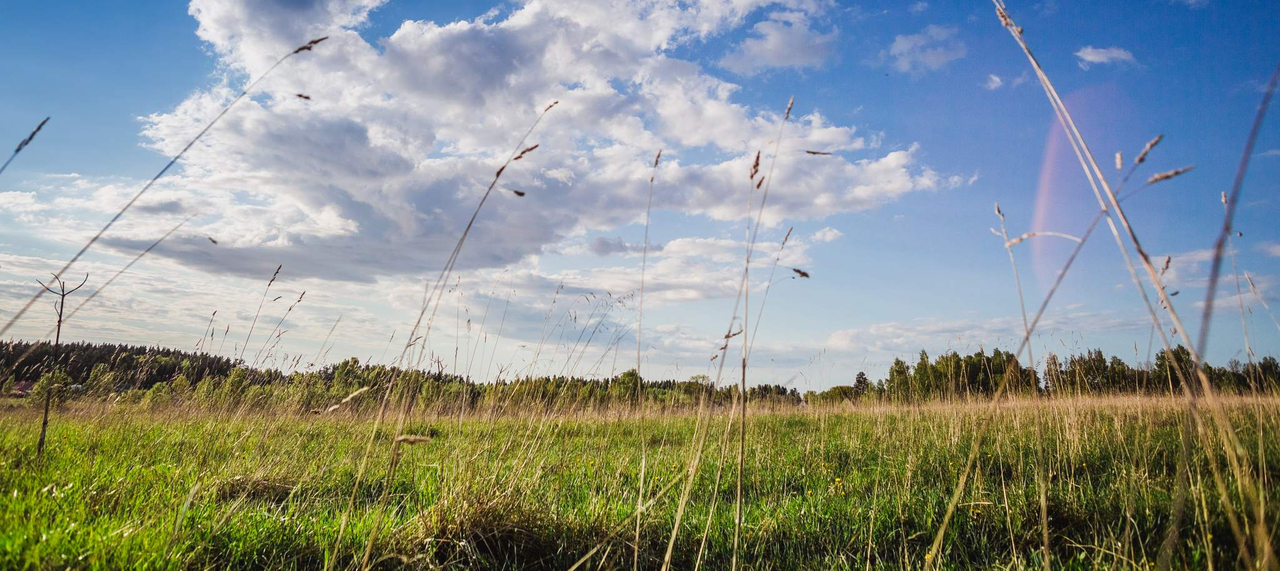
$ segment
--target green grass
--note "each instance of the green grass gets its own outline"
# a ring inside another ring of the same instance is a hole
[[[320,567],[332,556],[339,569],[357,565],[378,515],[383,516],[371,558],[383,565],[565,568],[603,542],[591,566],[630,567],[635,526],[627,520],[635,508],[644,438],[647,497],[683,473],[691,454],[695,420],[687,416],[635,418],[411,418],[405,433],[434,436],[430,442],[405,447],[385,503],[381,501],[394,425],[378,437],[364,482],[356,489],[356,475],[373,423],[366,417],[224,415],[175,409],[163,412],[87,407],[55,413],[45,458],[33,457],[39,417],[31,410],[10,408],[0,414],[0,568]],[[980,406],[957,406],[759,415],[749,418],[742,559],[752,568],[916,567],[921,566],[968,454]],[[941,559],[945,567],[1038,567],[1040,541],[1035,418],[1043,417],[1051,547],[1057,567],[1147,566],[1154,561],[1171,514],[1179,441],[1179,401],[1109,401],[1061,401],[1039,413],[1031,405],[1008,409],[997,417],[945,538]],[[735,451],[731,442],[719,485],[714,484],[724,428],[723,413],[715,421],[674,550],[675,568],[693,568],[707,517],[711,518],[703,565],[726,568],[732,556]],[[1178,566],[1236,568],[1236,550],[1203,449],[1194,451],[1191,496],[1176,556]],[[677,484],[643,518],[639,561],[647,568],[661,565],[681,489]],[[1280,404],[1265,402],[1262,474],[1280,474],[1280,450],[1275,439]],[[1257,469],[1257,410],[1239,402],[1232,408],[1234,424]],[[1279,494],[1266,482],[1268,529],[1275,544]],[[354,496],[354,511],[336,555],[332,553],[342,516]]]

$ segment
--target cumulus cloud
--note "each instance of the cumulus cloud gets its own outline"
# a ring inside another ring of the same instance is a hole
[[[955,26],[930,25],[919,33],[907,35],[897,35],[888,49],[880,55],[882,59],[888,61],[893,69],[903,73],[918,73],[940,69],[949,63],[965,56],[967,52],[966,44],[956,37],[959,31]]]
[[[843,233],[835,228],[825,227],[811,235],[810,240],[814,242],[821,242],[823,243],[832,242],[842,237]]]
[[[199,215],[155,253],[205,270],[256,276],[282,262],[321,278],[371,282],[382,276],[419,273],[440,267],[504,157],[547,102],[560,100],[532,137],[541,147],[503,172],[503,185],[527,193],[491,196],[472,229],[459,270],[504,267],[586,232],[606,232],[641,220],[654,151],[667,148],[656,181],[669,190],[655,196],[653,208],[730,222],[744,218],[738,181],[755,152],[775,136],[781,110],[748,106],[735,100],[739,86],[707,74],[702,63],[671,56],[670,48],[731,29],[768,1],[701,2],[684,8],[590,1],[523,4],[502,17],[447,23],[407,21],[387,37],[368,41],[357,32],[377,1],[337,0],[263,4],[196,0],[190,9],[227,75],[172,109],[143,117],[146,144],[160,153],[173,154],[235,95],[239,81],[262,73],[279,55],[314,36],[328,34],[330,41],[280,67],[257,96],[245,100],[187,154],[181,170],[156,187],[140,207],[159,222],[130,234],[128,225],[103,244],[129,250],[154,238],[178,216]],[[834,124],[819,112],[793,114],[787,141],[796,147],[841,151],[836,157],[786,156],[774,175],[788,184],[776,187],[763,217],[768,225],[869,209],[911,192],[947,188],[949,179],[919,162],[917,145],[875,154],[881,135],[863,138],[855,126]],[[811,34],[808,18],[822,7],[803,0],[792,0],[755,27],[743,50],[787,48],[798,35]],[[134,187],[125,180],[78,192],[78,208],[108,212]],[[4,198],[10,209],[39,210],[72,183],[30,196]],[[772,65],[810,65],[813,50],[778,49],[762,60]]]
[[[988,90],[995,90],[1000,88],[1004,85],[1004,81],[998,76],[994,74],[989,74],[987,79],[984,84],[984,88]]]
[[[773,12],[766,21],[758,22],[752,29],[752,35],[719,61],[721,66],[741,75],[750,76],[771,68],[791,67],[796,68],[819,68],[830,55],[839,32],[834,30],[825,34],[811,29],[809,19],[803,12]]]
[[[1257,246],[1258,250],[1274,257],[1280,257],[1280,243],[1272,242],[1264,242]]]
[[[1137,64],[1133,54],[1127,50],[1116,47],[1098,48],[1088,45],[1075,52],[1080,69],[1088,70],[1092,64]]]

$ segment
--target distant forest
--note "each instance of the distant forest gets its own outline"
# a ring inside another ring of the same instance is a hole
[[[15,341],[0,344],[3,395],[44,391],[48,386],[61,385],[60,397],[107,398],[159,406],[189,402],[221,406],[283,406],[303,411],[322,411],[358,391],[376,394],[396,378],[394,390],[416,403],[445,410],[468,409],[482,406],[600,408],[634,404],[639,397],[649,406],[679,408],[697,405],[705,395],[717,406],[727,406],[736,399],[737,389],[731,382],[713,390],[710,379],[701,374],[686,380],[640,380],[634,370],[601,380],[576,377],[522,377],[491,382],[431,371],[403,371],[350,359],[306,372],[249,369],[240,361],[214,355],[143,346],[78,343],[62,345],[56,368],[52,344]],[[863,372],[849,372],[848,382],[823,391],[802,393],[788,383],[764,384],[748,387],[748,400],[767,405],[835,404],[867,401],[901,403],[990,397],[1003,382],[1014,395],[1066,396],[1131,394],[1150,395],[1180,394],[1184,378],[1199,387],[1188,350],[1180,346],[1172,351],[1161,351],[1150,365],[1135,367],[1095,349],[1063,359],[1051,353],[1041,363],[1042,373],[1018,364],[1012,353],[999,350],[962,355],[952,352],[932,359],[923,350],[914,366],[897,358],[883,379],[873,381]],[[1221,367],[1202,365],[1215,391],[1236,394],[1280,392],[1280,362],[1269,356],[1248,365],[1234,360]]]

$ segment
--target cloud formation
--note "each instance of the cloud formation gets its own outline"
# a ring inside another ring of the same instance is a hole
[[[904,73],[919,73],[938,70],[949,63],[965,56],[968,52],[965,43],[956,37],[960,30],[953,26],[929,25],[919,33],[907,35],[897,35],[888,49],[880,55],[888,62],[894,70]]]
[[[642,219],[653,152],[666,148],[653,209],[733,222],[744,218],[741,181],[753,155],[775,137],[782,109],[756,108],[735,101],[739,86],[709,74],[702,62],[672,57],[671,49],[732,30],[763,6],[777,7],[733,53],[751,59],[728,64],[750,74],[769,67],[818,65],[822,49],[799,49],[801,40],[830,44],[837,32],[815,33],[809,23],[826,5],[804,0],[708,0],[683,6],[587,1],[521,4],[504,15],[449,23],[405,21],[389,36],[369,41],[356,32],[381,2],[370,0],[320,0],[283,3],[195,0],[189,9],[226,75],[172,109],[144,117],[143,140],[160,154],[174,154],[234,96],[241,81],[262,74],[279,55],[315,36],[330,35],[324,47],[289,61],[187,154],[181,170],[160,183],[103,245],[133,251],[188,214],[196,218],[154,253],[191,267],[254,277],[282,262],[317,278],[369,282],[384,277],[439,269],[501,161],[540,111],[551,101],[561,101],[532,136],[539,149],[503,173],[503,187],[524,191],[523,198],[507,191],[490,198],[472,230],[458,269],[501,268],[541,253],[573,236],[610,231]],[[919,163],[915,144],[877,153],[881,137],[863,138],[855,126],[835,124],[818,112],[796,113],[785,135],[789,147],[825,149],[838,155],[817,157],[785,152],[774,175],[788,184],[776,188],[765,211],[766,225],[870,209],[911,192],[946,188],[950,179]],[[80,212],[94,216],[118,206],[134,181],[80,179],[48,182],[47,192],[4,194],[0,203],[35,220],[59,201],[74,200]],[[86,225],[65,239],[76,240],[93,227]]]
[[[801,12],[773,12],[766,21],[758,22],[752,29],[752,35],[738,45],[735,49],[720,60],[721,66],[740,75],[751,76],[770,68],[811,68],[820,67],[830,55],[838,35],[838,31],[823,33],[811,29],[808,16]]]
[[[1081,69],[1088,70],[1092,64],[1136,64],[1136,60],[1130,51],[1117,47],[1097,48],[1090,45],[1081,48],[1075,54]]]
[[[837,240],[843,236],[842,232],[834,228],[828,227],[824,227],[811,235],[810,240],[814,242],[827,243]]]

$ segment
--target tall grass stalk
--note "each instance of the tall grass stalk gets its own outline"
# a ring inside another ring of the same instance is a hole
[[[21,151],[26,147],[32,143],[35,137],[45,125],[49,121],[50,117],[46,117],[37,125],[29,135],[19,142],[15,149],[10,156],[3,164],[0,164],[0,175],[4,172]]]
[[[537,147],[524,147],[526,141],[547,113],[560,102],[555,101],[541,111],[521,138],[510,155],[498,169],[463,230],[460,237],[435,282],[429,289],[412,328],[397,363],[402,365],[426,316],[426,321],[422,337],[424,341],[429,338],[434,320],[444,293],[444,286],[450,278],[458,257],[475,222],[503,173],[509,165]],[[379,411],[372,428],[364,456],[359,468],[349,504],[341,520],[334,548],[335,554],[348,520],[348,515],[354,508],[355,496],[360,485],[380,426],[388,408],[390,398],[399,373],[393,373],[388,381]],[[361,566],[366,566],[378,531],[379,519],[371,529]],[[395,457],[399,449],[399,441],[393,440],[391,446],[391,456]],[[389,488],[385,486],[378,504],[384,506]],[[396,438],[400,438],[403,425],[403,411],[397,427]],[[388,471],[388,484],[394,472],[394,467]],[[331,568],[332,562],[331,558],[325,568]]]

